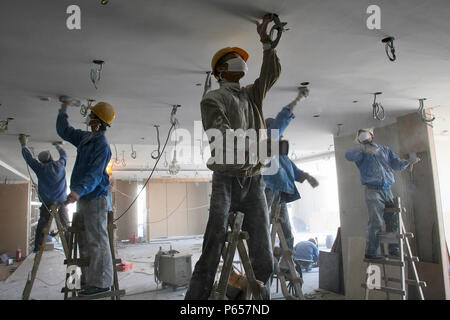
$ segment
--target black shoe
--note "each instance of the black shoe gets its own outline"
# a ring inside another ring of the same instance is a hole
[[[390,256],[396,258],[400,258],[400,250],[392,250],[394,251],[390,251],[389,254]]]
[[[79,292],[79,296],[91,296],[105,292],[109,291],[111,289],[109,288],[103,288],[93,287],[89,287]]]
[[[383,260],[386,258],[383,256],[378,255],[366,254],[365,257],[365,259],[370,260]]]

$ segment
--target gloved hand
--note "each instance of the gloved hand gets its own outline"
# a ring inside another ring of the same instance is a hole
[[[299,88],[299,92],[297,98],[298,100],[306,98],[309,96],[309,88],[305,86],[303,86]]]
[[[409,161],[409,165],[412,166],[410,165],[414,165],[420,162],[422,160],[418,157],[417,157],[414,159],[407,160]]]
[[[19,141],[22,147],[25,147],[27,143],[27,139],[28,139],[26,135],[22,134],[20,134],[19,137]]]
[[[370,144],[362,144],[361,147],[363,151],[363,152],[374,155],[378,155],[380,151],[380,148],[378,147],[376,147]]]
[[[319,182],[313,177],[308,174],[306,174],[306,179],[311,186],[313,188],[317,188],[319,186]]]
[[[264,16],[263,19],[262,23],[259,23],[259,21],[256,22],[257,26],[257,31],[260,37],[260,41],[263,43],[265,43],[270,42],[270,38],[267,32],[267,28],[270,22],[271,22],[274,20],[272,15],[269,14],[269,15]]]

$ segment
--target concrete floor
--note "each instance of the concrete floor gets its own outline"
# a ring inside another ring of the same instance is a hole
[[[175,290],[168,288],[163,289],[157,286],[154,277],[153,263],[155,255],[160,247],[164,250],[174,249],[181,253],[192,254],[192,269],[201,254],[202,236],[196,237],[186,237],[154,240],[150,243],[134,244],[118,244],[118,257],[123,259],[133,264],[132,271],[118,272],[120,288],[126,290],[126,295],[121,299],[130,300],[183,300],[187,288],[179,288]],[[62,300],[63,296],[60,291],[64,284],[66,267],[63,263],[64,255],[60,250],[44,251],[36,280],[30,298],[38,300]],[[14,300],[21,299],[22,292],[25,285],[28,273],[31,271],[34,259],[34,253],[28,257],[8,279],[0,282],[0,300]],[[304,273],[303,293],[307,299],[342,300],[343,296],[321,290],[318,290],[318,268],[309,273]],[[275,280],[272,286],[272,300],[284,300],[280,288],[277,294]]]

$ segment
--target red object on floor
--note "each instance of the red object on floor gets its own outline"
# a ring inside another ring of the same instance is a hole
[[[133,265],[130,263],[122,259],[120,264],[117,264],[116,266],[116,270],[119,271],[128,271],[132,270]]]
[[[137,237],[135,233],[130,239],[130,243],[135,244],[137,243]]]

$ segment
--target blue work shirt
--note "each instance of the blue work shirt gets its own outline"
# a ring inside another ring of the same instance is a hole
[[[355,162],[360,171],[360,180],[363,185],[374,187],[387,190],[395,183],[394,171],[403,171],[408,167],[409,162],[405,160],[401,160],[389,147],[383,146],[379,146],[375,143],[371,141],[370,145],[379,149],[378,155],[364,152],[361,146],[348,151],[345,156],[348,161]]]
[[[57,119],[56,127],[58,135],[63,139],[73,144],[77,149],[77,155],[74,167],[72,172],[71,179],[70,189],[79,195],[80,199],[87,200],[95,199],[101,196],[107,196],[108,192],[109,178],[106,168],[111,158],[111,151],[104,131],[94,133],[92,132],[75,129],[68,124],[68,116],[65,110],[60,109]]]
[[[38,194],[41,202],[48,206],[49,206],[56,202],[64,202],[67,197],[66,173],[65,169],[67,157],[65,152],[61,147],[57,146],[60,157],[57,161],[52,160],[46,163],[42,163],[33,158],[30,152],[26,147],[22,147],[22,154],[26,162],[35,173],[38,179]]]
[[[303,260],[312,261],[315,263],[318,262],[319,256],[319,250],[317,246],[311,242],[309,241],[304,241],[297,243],[294,249],[295,251],[294,258]]]
[[[263,175],[266,184],[266,188],[285,193],[283,198],[287,203],[295,201],[301,198],[294,181],[303,182],[306,178],[304,172],[297,167],[289,158],[288,156],[276,156],[268,166],[278,166],[278,170],[276,174],[272,175]],[[295,116],[288,107],[284,107],[279,113],[268,129],[268,137],[271,138],[272,130],[278,130],[278,137],[274,137],[274,139],[279,140],[283,135],[291,120],[295,118]]]

